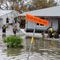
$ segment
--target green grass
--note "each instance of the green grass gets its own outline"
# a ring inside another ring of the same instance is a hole
[[[18,48],[18,47],[23,48],[22,43],[22,41],[23,39],[12,35],[10,36],[9,36],[3,39],[3,42],[6,43],[7,47],[11,47]]]

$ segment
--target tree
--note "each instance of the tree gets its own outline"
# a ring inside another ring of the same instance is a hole
[[[0,3],[3,3],[3,0],[0,0]]]
[[[25,9],[24,4],[25,0],[10,0],[8,1],[13,3],[11,7],[11,9],[19,11],[20,13],[26,10],[26,7]]]
[[[27,1],[25,0],[0,0],[0,9],[2,5],[3,6],[2,9],[5,9],[10,10],[8,9],[12,10],[15,10],[21,13],[25,11],[28,11],[24,5],[24,3]],[[5,2],[5,3],[4,4],[4,2]]]
[[[30,4],[28,9],[30,10],[34,10],[39,9],[46,8],[54,6],[56,6],[58,4],[54,1],[56,0],[48,0],[50,1],[44,0],[32,0],[32,3]]]
[[[56,3],[55,0],[49,0],[47,4],[48,4],[48,7],[55,6],[57,5],[57,1]]]
[[[3,2],[3,0],[0,0],[0,8],[1,10],[1,5]]]

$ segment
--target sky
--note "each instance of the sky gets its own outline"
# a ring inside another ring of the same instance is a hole
[[[54,0],[59,2],[60,0]]]
[[[54,1],[58,2],[59,6],[60,4],[60,0],[56,0]]]
[[[60,2],[60,0],[56,0],[54,1]]]

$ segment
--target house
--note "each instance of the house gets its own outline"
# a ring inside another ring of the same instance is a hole
[[[34,28],[33,28],[35,24],[36,29],[35,27],[36,32],[40,32],[45,31],[48,27],[52,26],[55,32],[58,28],[59,32],[60,32],[60,6],[56,6],[54,7],[46,8],[32,11],[26,12],[19,15],[21,17],[25,17],[27,15],[25,14],[30,14],[30,15],[38,17],[42,19],[44,19],[48,21],[48,26],[44,26],[40,24],[39,24],[29,21],[26,20],[26,24],[25,28],[27,32],[32,31],[33,31]]]
[[[5,23],[6,25],[6,19],[9,18],[9,23],[11,23],[14,18],[18,16],[19,13],[17,11],[13,10],[0,10],[0,29]]]

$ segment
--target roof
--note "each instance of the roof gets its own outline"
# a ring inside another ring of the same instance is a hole
[[[12,10],[0,10],[0,16],[7,14],[12,12]]]
[[[26,16],[26,14],[29,14],[33,16],[55,16],[53,17],[57,16],[58,17],[59,16],[60,18],[60,6],[56,6],[54,7],[53,7],[42,9],[31,11],[20,14],[19,16]]]
[[[16,17],[18,14],[18,12],[14,10],[0,10],[0,16],[1,16],[11,13]]]

